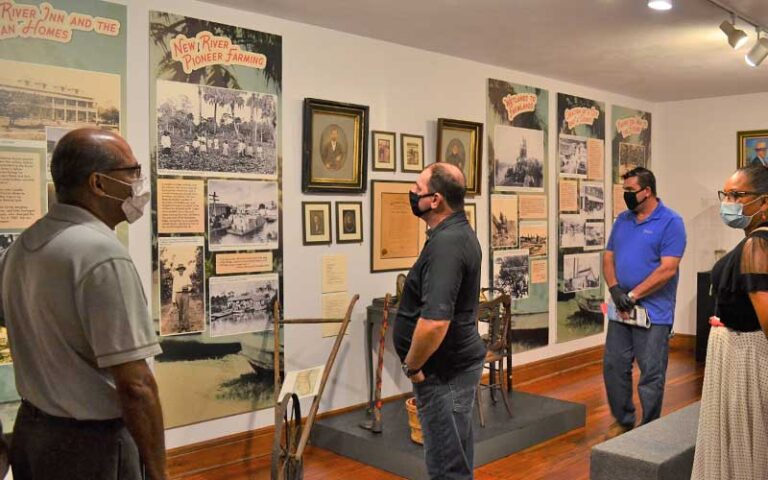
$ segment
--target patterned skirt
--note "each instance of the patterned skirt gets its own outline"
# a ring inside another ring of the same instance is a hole
[[[692,479],[697,480],[748,479],[768,479],[768,340],[762,331],[746,333],[734,331],[724,327],[713,327],[709,336],[706,365]]]

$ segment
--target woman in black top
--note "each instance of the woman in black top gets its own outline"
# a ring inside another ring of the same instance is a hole
[[[745,238],[732,250],[715,264],[712,270],[712,293],[715,297],[715,312],[709,323],[713,326],[710,334],[692,479],[768,479],[768,167],[758,166],[739,169],[726,181],[723,191],[718,192],[721,202],[721,217],[728,226],[744,230]]]

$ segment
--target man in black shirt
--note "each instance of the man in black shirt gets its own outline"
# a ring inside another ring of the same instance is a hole
[[[426,222],[429,228],[427,241],[418,259],[408,274],[393,331],[394,343],[405,373],[412,382],[423,432],[427,470],[431,478],[472,479],[473,475],[472,411],[476,389],[481,376],[485,347],[478,334],[475,321],[479,299],[481,264],[481,248],[474,232],[468,223],[464,211],[465,179],[460,169],[448,163],[435,163],[423,170],[410,193],[411,211]]]

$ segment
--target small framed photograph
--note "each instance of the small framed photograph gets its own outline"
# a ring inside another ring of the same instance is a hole
[[[367,147],[369,107],[309,98],[304,99],[303,125],[303,147],[302,192],[364,193],[366,189],[367,167]]]
[[[767,153],[768,145],[768,130],[754,130],[752,131],[743,131],[737,132],[738,147],[737,160],[738,158],[737,168],[756,165],[768,166],[768,157]]]
[[[371,151],[372,167],[373,171],[387,171],[394,172],[396,169],[396,135],[394,132],[378,131],[372,131]]]
[[[330,244],[332,241],[331,226],[331,202],[302,202],[302,221],[303,245],[311,245]]]
[[[438,118],[437,145],[437,162],[445,162],[453,164],[460,168],[465,176],[467,194],[476,195],[481,194],[481,168],[483,124],[479,123],[452,119]]]
[[[477,227],[476,218],[476,205],[473,203],[465,203],[465,214],[467,218],[469,224],[476,233],[476,225]]]
[[[362,202],[336,202],[336,221],[337,243],[360,243],[363,241],[362,208]]]
[[[419,173],[424,167],[424,137],[419,135],[401,134],[401,154],[402,172]]]

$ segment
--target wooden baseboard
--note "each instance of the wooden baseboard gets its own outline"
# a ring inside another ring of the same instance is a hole
[[[169,450],[167,454],[170,478],[178,478],[241,462],[270,456],[274,433],[274,425],[255,430],[236,434]],[[593,347],[533,362],[513,368],[514,385],[522,385],[588,365],[601,362],[603,355],[603,344]],[[695,346],[695,335],[676,334],[670,341],[670,349],[688,350],[693,353]],[[364,403],[320,414],[318,418],[339,415],[363,407]],[[406,393],[386,398],[385,402],[398,401],[410,395]]]

